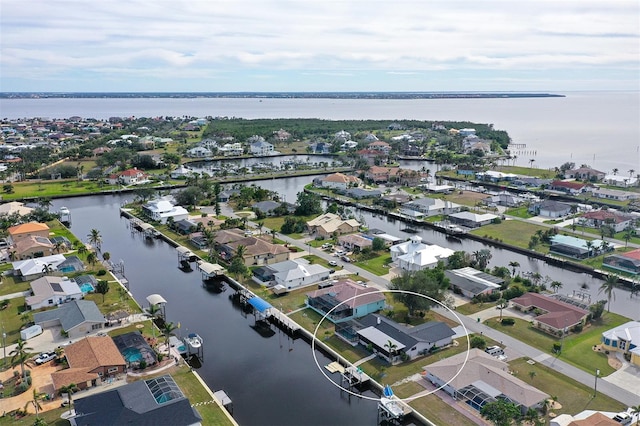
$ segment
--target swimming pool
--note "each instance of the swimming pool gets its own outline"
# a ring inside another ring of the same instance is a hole
[[[80,286],[81,291],[86,294],[91,292],[95,291],[95,289],[93,285],[89,283],[85,283]]]
[[[126,349],[122,352],[122,354],[126,362],[130,363],[133,362],[139,362],[143,360],[143,357],[141,351],[136,348],[131,347]]]

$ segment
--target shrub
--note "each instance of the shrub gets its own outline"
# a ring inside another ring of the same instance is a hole
[[[576,333],[580,333],[583,329],[583,325],[581,324],[577,324],[577,325],[573,327],[572,331]]]
[[[514,325],[515,323],[515,319],[511,318],[503,318],[501,322],[503,326],[504,325]]]
[[[557,342],[556,341],[553,345],[553,353],[559,354],[561,351],[561,343]]]
[[[13,377],[16,378],[20,376],[20,373],[16,370],[14,370],[13,373]]]
[[[147,362],[145,360],[142,360],[141,362],[140,360],[139,367],[142,371],[143,370],[147,367]]]
[[[473,336],[470,341],[470,346],[473,348],[477,348],[482,349],[486,347],[486,341],[483,337],[477,336]]]
[[[27,369],[25,372],[26,376],[29,377],[31,376],[31,370]]]
[[[30,386],[31,386],[32,382],[32,377],[28,376],[26,380],[27,385]]]
[[[103,269],[101,269],[97,272],[97,276],[102,276],[106,275],[107,271]]]

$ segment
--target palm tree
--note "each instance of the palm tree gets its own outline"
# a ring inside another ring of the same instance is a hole
[[[33,389],[33,396],[32,400],[27,401],[23,409],[26,413],[28,407],[30,404],[34,406],[36,418],[37,420],[39,417],[39,412],[42,408],[40,401],[46,393],[40,393],[35,389]]]
[[[151,324],[153,337],[155,338],[155,320],[162,317],[162,309],[159,304],[154,304],[149,306],[149,307],[144,309],[144,315],[151,319],[152,321],[152,326]]]
[[[69,401],[69,407],[71,413],[73,406],[73,402],[72,395],[79,390],[78,386],[74,383],[70,383],[70,384],[66,386],[62,386],[59,391],[61,395],[66,393],[68,395]]]
[[[591,257],[592,253],[593,243],[591,240],[587,240],[589,241],[586,241],[586,246],[588,250],[588,257]]]
[[[502,298],[498,300],[496,304],[496,308],[500,310],[500,322],[502,321],[503,309],[507,308],[508,306],[508,301],[505,299]]]
[[[17,341],[16,347],[10,352],[11,357],[11,363],[12,367],[19,365],[21,366],[21,370],[23,381],[25,378],[25,369],[24,365],[26,361],[30,356],[29,352],[34,350],[30,347],[26,346],[27,342],[21,339]]]
[[[610,312],[610,304],[612,297],[615,301],[615,295],[614,291],[617,283],[618,283],[618,276],[611,274],[609,274],[603,283],[599,288],[598,293],[604,293],[607,297],[608,302],[607,307],[607,312]]]
[[[393,364],[393,360],[395,352],[397,348],[397,345],[393,342],[391,340],[387,340],[389,341],[383,346],[388,349],[389,355],[390,363]]]
[[[612,170],[612,174],[614,175],[618,175],[617,174],[619,171],[619,169],[617,168],[613,168]]]
[[[51,274],[54,270],[52,264],[45,264],[44,266],[43,264],[42,273],[43,275],[47,275]]]
[[[559,289],[563,287],[563,284],[559,281],[553,281],[550,285],[550,287],[555,291],[553,292],[557,293]]]
[[[104,261],[107,262],[110,260],[110,253],[108,252],[104,252],[102,255]]]
[[[630,407],[631,409],[630,413],[632,416],[636,416],[636,420],[635,424],[636,426],[640,425],[640,405],[638,405]]]
[[[529,371],[528,375],[529,375],[530,378],[533,382],[534,377],[538,374],[534,371]]]
[[[170,347],[169,340],[174,331],[179,327],[172,322],[165,322],[161,330],[163,335],[164,335],[167,347],[167,355],[169,358],[170,354]]]
[[[515,261],[511,261],[510,263],[509,261],[509,265],[512,269],[512,276],[515,277],[516,273],[516,268],[520,267],[520,266],[519,262]]]
[[[97,256],[94,252],[90,252],[89,254],[88,252],[87,259],[86,257],[87,262],[93,265],[95,264],[97,260]]]
[[[97,229],[91,229],[89,234],[88,237],[88,242],[98,249],[99,251],[101,246],[102,241],[102,237],[100,233]]]
[[[236,257],[240,259],[243,259],[243,257],[246,251],[246,247],[243,245],[239,245],[236,249]]]

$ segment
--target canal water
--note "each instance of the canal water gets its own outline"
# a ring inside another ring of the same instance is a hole
[[[168,320],[182,325],[178,332],[183,336],[190,332],[196,332],[204,338],[204,362],[198,372],[213,391],[224,389],[233,401],[235,419],[242,425],[376,425],[377,405],[375,401],[348,396],[333,385],[317,369],[309,345],[303,339],[291,340],[280,331],[268,338],[263,337],[251,327],[255,323],[252,315],[245,316],[229,299],[232,290],[221,293],[203,287],[200,272],[186,273],[179,269],[176,250],[163,241],[146,242],[139,234],[131,234],[127,220],[119,217],[119,208],[128,195],[105,195],[54,200],[52,207],[55,211],[64,205],[70,209],[72,217],[71,231],[85,242],[91,229],[98,229],[103,237],[102,250],[110,253],[112,262],[123,261],[132,294],[144,307],[148,294],[159,293],[167,300],[166,313]],[[318,353],[318,362],[322,366],[332,361]],[[373,393],[364,392],[366,396],[376,397]]]

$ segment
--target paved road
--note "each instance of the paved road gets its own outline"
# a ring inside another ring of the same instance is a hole
[[[587,386],[593,386],[595,382],[595,376],[566,363],[552,356],[511,337],[480,323],[475,319],[459,314],[461,321],[470,332],[483,334],[506,345],[507,349],[532,359]],[[640,404],[640,399],[637,395],[603,379],[599,379],[597,387],[599,392],[604,394],[629,406],[634,406]],[[388,288],[388,281],[383,278],[369,272],[350,263],[341,262],[345,269],[370,281],[369,285],[382,290]],[[337,259],[325,251],[308,246],[303,242],[278,233],[276,237],[328,261]],[[438,312],[454,320],[458,321],[452,313],[442,308],[437,308]]]

